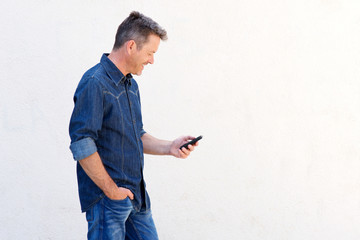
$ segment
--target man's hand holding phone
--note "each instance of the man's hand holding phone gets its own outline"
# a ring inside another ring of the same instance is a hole
[[[178,158],[183,158],[183,159],[187,158],[190,154],[195,148],[199,144],[198,141],[203,137],[201,136],[197,137],[197,138],[190,136],[182,136],[184,137],[180,137],[174,140],[171,145],[170,150],[171,155],[172,155]]]

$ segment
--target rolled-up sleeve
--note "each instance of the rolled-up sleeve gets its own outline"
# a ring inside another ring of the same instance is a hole
[[[88,137],[89,138],[84,138],[78,141],[74,142],[70,145],[70,148],[73,154],[74,160],[78,161],[79,160],[83,159],[91,155],[96,152],[97,152],[97,148],[95,143],[94,140]]]
[[[143,129],[141,129],[140,132],[140,137],[141,137],[147,132]]]
[[[74,97],[74,109],[70,120],[69,131],[71,140],[70,149],[73,155],[74,160],[78,161],[89,156],[97,151],[96,140],[97,140],[99,131],[101,130],[103,113],[103,104],[102,87],[96,79],[92,78],[83,78],[80,82]]]

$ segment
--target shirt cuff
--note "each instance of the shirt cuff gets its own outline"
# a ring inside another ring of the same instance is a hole
[[[95,143],[93,139],[89,137],[87,138],[85,138],[72,143],[70,146],[70,149],[72,152],[74,160],[78,161],[79,160],[83,159],[91,155],[96,152],[97,152],[97,148]]]
[[[146,130],[145,132],[143,128],[140,132],[140,137],[142,137],[146,132]]]

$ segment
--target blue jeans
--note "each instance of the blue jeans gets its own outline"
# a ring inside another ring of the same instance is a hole
[[[88,239],[91,240],[152,240],[158,240],[158,237],[154,222],[152,218],[151,210],[143,211],[145,212],[135,210],[131,201],[128,197],[123,200],[111,200],[105,196],[95,205],[86,212],[86,218],[88,222]]]

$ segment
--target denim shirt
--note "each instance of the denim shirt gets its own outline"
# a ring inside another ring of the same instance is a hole
[[[138,86],[136,82],[130,74],[124,76],[108,57],[108,54],[103,54],[100,62],[85,73],[80,81],[74,96],[74,100],[75,106],[71,117],[69,129],[71,140],[70,148],[76,161],[86,158],[97,151],[105,168],[110,176],[119,187],[129,188],[134,195],[133,205],[137,210],[150,208],[150,200],[145,188],[145,183],[143,179],[143,169],[144,165],[143,146],[141,138],[144,133],[142,120],[140,98]],[[86,211],[100,200],[104,195],[103,191],[92,181],[84,171],[78,161],[77,168],[78,188],[82,212]]]

